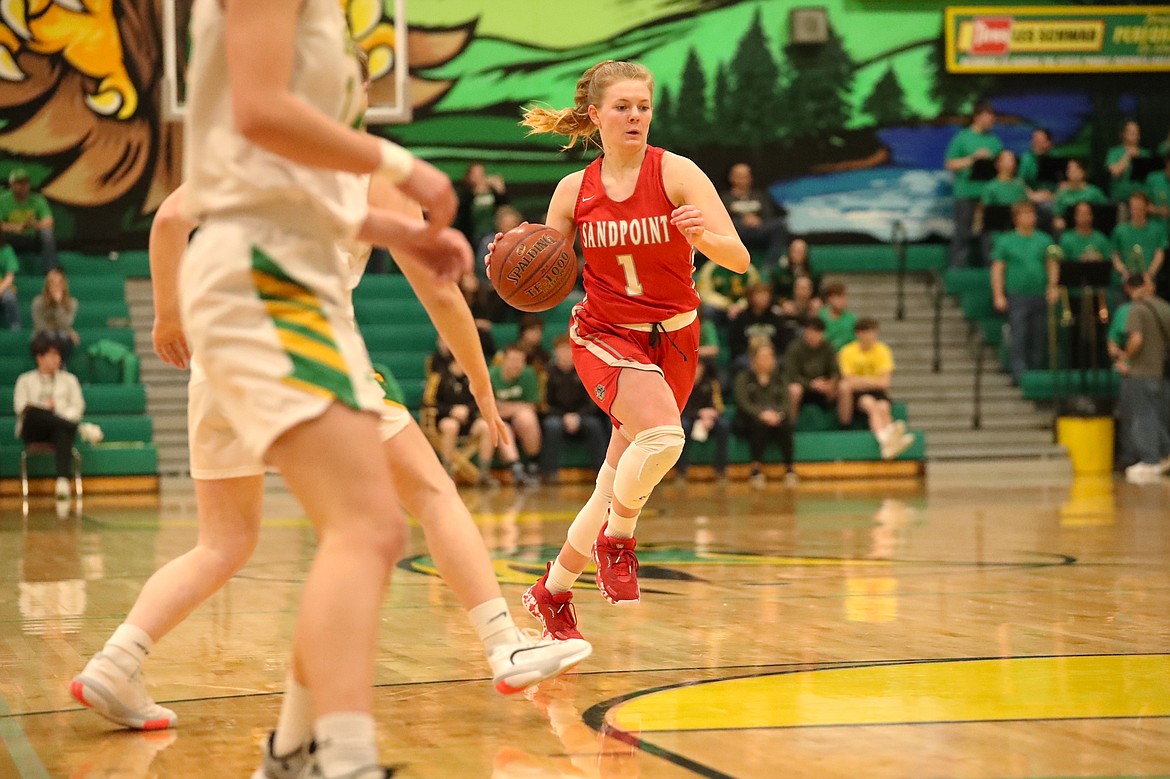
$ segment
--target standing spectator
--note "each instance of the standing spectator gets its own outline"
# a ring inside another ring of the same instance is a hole
[[[946,149],[946,169],[954,173],[954,229],[951,242],[949,263],[952,268],[967,267],[975,211],[986,182],[971,180],[971,169],[977,160],[993,158],[1003,148],[1001,140],[991,132],[996,120],[994,108],[988,103],[978,103],[969,127],[961,131],[953,137]]]
[[[552,360],[547,367],[545,414],[541,421],[543,436],[541,451],[541,473],[546,482],[555,483],[558,479],[565,438],[584,441],[589,451],[590,466],[596,473],[603,465],[609,438],[609,424],[598,414],[592,399],[579,378],[572,359],[572,347],[568,334],[561,334],[555,339]]]
[[[1135,192],[1129,196],[1129,221],[1118,224],[1113,233],[1114,250],[1112,257],[1115,270],[1123,278],[1132,274],[1142,274],[1152,281],[1156,279],[1164,260],[1165,247],[1167,243],[1166,227],[1149,219],[1150,200],[1144,192]]]
[[[820,277],[812,271],[809,258],[809,244],[803,239],[797,238],[792,240],[785,255],[781,257],[778,263],[771,271],[770,279],[775,297],[781,301],[790,300],[794,295],[795,280],[806,276],[812,280],[814,290],[820,286]]]
[[[15,276],[19,269],[18,259],[12,248],[6,244],[0,235],[0,306],[3,307],[6,327],[10,330],[17,330],[21,329],[20,310],[15,283]]]
[[[520,319],[517,343],[525,353],[527,364],[533,368],[539,379],[545,375],[547,366],[550,361],[550,355],[543,345],[544,331],[544,320],[537,314],[526,314]]]
[[[838,384],[840,375],[836,349],[827,341],[826,326],[823,320],[816,318],[809,321],[802,331],[801,337],[790,344],[784,355],[783,364],[784,374],[789,384],[789,416],[795,426],[798,420],[801,407],[807,403],[815,404],[827,410],[835,407],[838,395]]]
[[[840,375],[838,398],[838,415],[843,428],[851,427],[855,412],[864,413],[868,419],[868,424],[876,439],[883,459],[894,459],[913,444],[915,435],[907,433],[903,422],[893,420],[891,403],[888,395],[895,366],[893,355],[888,346],[878,340],[878,324],[873,318],[862,318],[856,325],[856,340],[842,349],[838,354]]]
[[[56,480],[55,491],[58,499],[67,499],[71,496],[69,478],[72,449],[85,405],[80,385],[76,377],[61,368],[61,355],[55,344],[47,338],[37,337],[31,345],[37,368],[20,375],[14,389],[14,408],[17,419],[16,435],[26,443],[52,443],[55,452]]]
[[[981,205],[1011,206],[1018,202],[1028,199],[1028,189],[1023,179],[1017,176],[1017,163],[1015,155],[1011,150],[1003,149],[996,155],[994,164],[996,172],[996,176],[984,186],[980,199]]]
[[[740,239],[754,256],[761,258],[760,266],[766,270],[775,264],[783,251],[785,236],[785,227],[782,217],[777,213],[773,203],[766,191],[753,187],[753,175],[749,164],[740,162],[731,167],[728,178],[730,188],[720,195],[732,219]]]
[[[712,364],[701,359],[696,364],[695,386],[681,415],[682,427],[687,438],[691,441],[701,443],[711,438],[714,444],[713,467],[719,480],[724,480],[729,459],[729,441],[730,425],[724,414],[722,388]],[[677,463],[679,473],[685,480],[690,460],[689,443],[683,450]]]
[[[1133,193],[1141,190],[1142,182],[1131,180],[1132,159],[1150,157],[1150,152],[1140,146],[1141,136],[1140,124],[1133,120],[1129,120],[1124,123],[1120,132],[1120,143],[1107,151],[1106,164],[1111,179],[1110,198],[1113,202],[1124,205]]]
[[[749,345],[757,339],[764,339],[771,343],[775,352],[781,355],[795,336],[796,327],[775,303],[769,286],[763,282],[752,285],[747,291],[747,308],[730,324],[728,342],[733,375],[747,366]]]
[[[696,289],[699,295],[704,316],[721,326],[735,319],[746,306],[745,295],[748,288],[760,282],[761,278],[759,271],[750,262],[744,274],[735,273],[712,261],[707,261],[699,270],[696,280]]]
[[[824,334],[834,350],[838,350],[855,339],[854,329],[858,318],[852,311],[847,310],[847,298],[845,284],[838,282],[834,282],[824,286],[823,295],[825,304],[818,313],[818,317],[825,325]]]
[[[1055,289],[1054,269],[1049,268],[1046,261],[1046,252],[1053,242],[1050,236],[1036,229],[1036,210],[1033,204],[1024,201],[1013,206],[1012,212],[1015,229],[1000,236],[995,243],[992,254],[991,277],[994,305],[997,311],[1008,315],[1011,337],[1011,370],[1014,382],[1019,383],[1023,371],[1042,366],[1046,327],[1046,294],[1050,287]]]
[[[536,409],[542,405],[539,380],[535,371],[526,364],[526,353],[516,342],[504,348],[501,362],[490,367],[490,374],[501,418],[510,424],[529,462],[528,472],[521,464],[515,442],[501,446],[502,455],[512,471],[514,482],[526,486],[536,484],[535,470],[541,449],[541,428]]]
[[[63,271],[59,268],[55,268],[46,274],[42,292],[33,299],[32,308],[32,317],[35,337],[41,335],[47,338],[58,347],[62,361],[67,363],[75,346],[80,342],[80,336],[72,326],[78,309],[78,300],[70,295],[68,281]]]
[[[1054,229],[1059,231],[1066,229],[1066,211],[1076,203],[1085,202],[1095,205],[1106,205],[1109,201],[1103,192],[1096,186],[1087,182],[1087,175],[1084,163],[1077,159],[1071,159],[1067,162],[1065,179],[1058,187],[1054,202]]]
[[[455,226],[463,232],[472,246],[477,248],[485,236],[494,235],[495,216],[498,206],[508,202],[505,183],[501,175],[487,174],[483,163],[477,161],[468,165],[458,191],[459,203]]]
[[[1109,238],[1095,228],[1093,223],[1094,213],[1091,205],[1085,201],[1074,206],[1074,227],[1061,233],[1060,245],[1064,258],[1068,261],[1092,261],[1109,260],[1113,254],[1113,245]]]
[[[1029,149],[1021,156],[1019,164],[1019,175],[1028,189],[1035,194],[1034,201],[1050,201],[1056,186],[1055,182],[1040,179],[1040,162],[1051,153],[1053,146],[1050,131],[1046,128],[1038,127],[1033,130]]]
[[[1170,453],[1170,391],[1166,378],[1166,362],[1170,345],[1170,304],[1155,296],[1151,283],[1134,274],[1126,279],[1125,285],[1133,300],[1128,316],[1126,345],[1117,358],[1116,368],[1122,375],[1119,399],[1119,415],[1124,422],[1122,433],[1125,438],[1125,447],[1138,461],[1125,469],[1126,479],[1134,483],[1148,483],[1160,481],[1163,469],[1161,463]]]
[[[1164,161],[1165,166],[1163,171],[1156,171],[1149,174],[1145,183],[1145,191],[1150,200],[1149,214],[1151,221],[1162,223],[1163,227],[1170,226],[1170,153],[1166,153]]]
[[[799,325],[804,325],[812,318],[817,317],[822,306],[822,300],[816,296],[813,279],[807,276],[796,277],[791,298],[781,303],[781,311]]]
[[[53,216],[47,200],[40,192],[32,192],[29,174],[24,169],[15,169],[9,176],[10,191],[0,193],[0,221],[4,232],[13,248],[18,251],[40,250],[41,255],[42,273],[58,267]]]
[[[479,472],[478,483],[487,487],[496,484],[490,473],[495,448],[487,421],[481,417],[467,376],[458,361],[451,360],[445,372],[432,374],[428,379],[428,385],[423,397],[435,408],[436,425],[440,441],[439,454],[449,474],[454,478],[457,474],[453,455],[459,437],[469,437],[477,443]]]
[[[787,413],[788,403],[788,388],[777,362],[775,350],[769,341],[761,339],[752,343],[749,364],[735,376],[734,395],[737,408],[735,423],[736,433],[747,439],[751,462],[751,482],[754,487],[762,487],[767,483],[762,467],[767,447],[772,443],[779,445],[787,472],[786,477],[791,484],[796,480],[794,469],[794,439],[792,423]]]
[[[523,223],[523,216],[519,210],[509,205],[501,205],[495,210],[494,220],[495,232],[506,234]],[[478,245],[475,266],[475,274],[479,279],[482,285],[490,286],[487,274],[487,264],[482,261],[489,253],[489,247],[494,240],[494,233],[488,233],[482,237]]]

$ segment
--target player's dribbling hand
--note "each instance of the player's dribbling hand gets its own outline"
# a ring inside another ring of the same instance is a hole
[[[502,232],[497,232],[492,240],[487,247],[487,254],[484,256],[483,261],[486,269],[487,277],[491,279],[491,257],[494,252],[496,245],[505,234]],[[527,221],[522,221],[515,229],[523,228],[529,224]]]
[[[684,204],[674,209],[671,215],[671,223],[682,232],[687,241],[693,245],[700,239],[705,231],[705,221],[701,210],[694,206]]]
[[[451,226],[458,207],[458,201],[453,187],[449,178],[431,164],[416,158],[413,161],[410,175],[397,185],[404,193],[416,201],[426,209],[429,224],[435,229]]]
[[[152,330],[152,342],[155,353],[167,364],[180,369],[186,369],[190,362],[190,348],[180,323],[169,319],[156,317]]]

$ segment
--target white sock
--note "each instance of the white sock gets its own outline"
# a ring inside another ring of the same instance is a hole
[[[147,633],[141,629],[128,623],[123,623],[114,632],[103,647],[103,654],[129,675],[133,675],[139,668],[153,646],[153,641]]]
[[[274,756],[283,757],[292,753],[311,739],[313,716],[311,694],[308,688],[297,682],[291,670],[287,673],[285,690],[282,700],[281,710],[273,741]]]
[[[472,608],[468,613],[469,620],[476,630],[488,656],[498,646],[517,643],[523,639],[517,628],[503,597],[499,597],[484,602]]]
[[[612,538],[633,538],[640,512],[632,517],[624,517],[616,514],[611,507],[608,514],[607,520],[608,524],[605,530],[605,535]]]
[[[553,562],[549,570],[546,581],[546,585],[549,592],[555,595],[570,590],[580,576],[580,572],[575,572],[571,571],[561,564],[558,559]]]
[[[335,712],[318,718],[313,726],[317,745],[315,756],[320,772],[326,777],[335,777],[364,768],[378,764],[378,754],[375,739],[375,724],[371,714],[364,712]]]

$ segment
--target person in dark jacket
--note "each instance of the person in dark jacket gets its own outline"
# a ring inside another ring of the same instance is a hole
[[[775,354],[784,354],[789,343],[795,338],[796,328],[792,320],[783,313],[775,303],[771,288],[766,284],[760,283],[750,287],[747,292],[747,308],[731,323],[728,338],[732,375],[748,366],[748,343],[757,338],[765,338],[771,343]]]
[[[596,472],[604,461],[609,439],[609,427],[599,414],[587,391],[579,378],[573,363],[571,345],[568,334],[562,334],[554,341],[553,358],[546,367],[546,409],[541,422],[543,431],[543,447],[541,451],[541,467],[543,479],[551,483],[558,479],[565,438],[584,440],[589,451],[591,468]]]
[[[494,454],[494,445],[486,420],[479,416],[478,409],[468,378],[457,360],[451,360],[443,371],[431,373],[423,401],[434,406],[436,423],[439,436],[439,454],[447,469],[454,475],[454,452],[459,437],[469,437],[476,440],[478,446],[479,484],[489,485],[494,483],[490,470]]]
[[[793,428],[787,412],[789,405],[788,385],[778,365],[775,351],[770,341],[761,339],[751,344],[749,366],[737,374],[734,386],[734,396],[737,408],[735,431],[747,440],[751,459],[751,484],[760,489],[766,484],[762,463],[768,446],[773,443],[779,446],[787,471],[786,479],[791,483],[795,481]]]
[[[730,423],[724,415],[724,405],[721,386],[713,365],[703,360],[697,362],[695,385],[681,416],[683,430],[689,441],[701,443],[709,439],[713,439],[714,449],[712,464],[719,480],[725,479],[728,462]],[[680,474],[684,479],[689,465],[691,444],[687,443],[676,465]]]

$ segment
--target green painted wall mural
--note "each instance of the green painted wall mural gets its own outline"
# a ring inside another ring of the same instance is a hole
[[[1166,74],[1100,75],[950,75],[943,70],[943,3],[924,0],[823,0],[832,34],[822,47],[789,44],[789,3],[778,0],[596,0],[592,3],[516,0],[408,1],[412,124],[373,128],[399,140],[458,178],[471,160],[481,160],[507,180],[513,199],[530,218],[540,219],[555,181],[580,165],[589,152],[561,152],[556,138],[527,136],[517,123],[521,106],[537,101],[566,106],[579,73],[602,58],[637,59],[657,74],[656,118],[650,141],[694,157],[720,185],[729,164],[744,159],[787,209],[792,230],[831,240],[884,240],[894,219],[904,221],[915,240],[949,235],[949,177],[941,171],[942,151],[977,96],[990,97],[1003,117],[996,129],[1009,148],[1024,149],[1033,126],[1049,126],[1060,151],[1102,160],[1121,116],[1132,115],[1143,124],[1145,146],[1156,147],[1170,129],[1170,103],[1164,100]],[[13,0],[0,5],[0,173],[26,167],[54,205],[62,244],[79,248],[142,247],[154,208],[178,180],[178,128],[161,121],[160,12],[155,0]],[[367,51],[385,43],[393,3],[380,8],[370,0],[344,0],[353,27]]]

